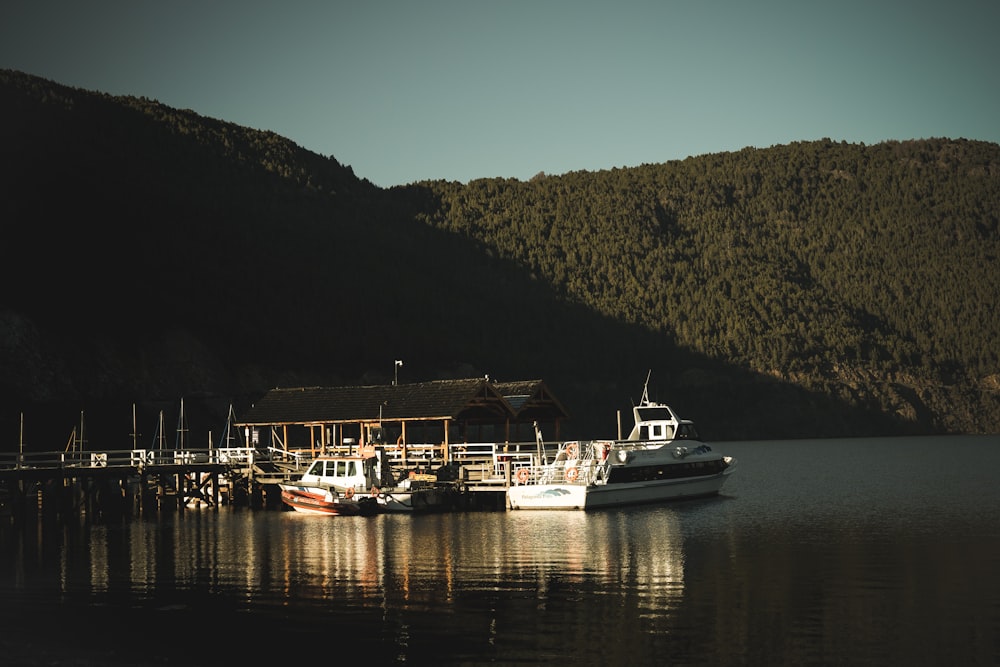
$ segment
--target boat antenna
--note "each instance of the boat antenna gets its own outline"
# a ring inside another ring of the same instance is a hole
[[[543,440],[542,433],[537,420],[532,422],[535,433],[536,443],[536,451],[538,463],[540,465],[545,465],[546,459],[544,452]]]
[[[647,377],[645,381],[643,391],[642,398],[640,404],[642,405],[646,405],[649,403],[648,394],[648,384],[651,374],[651,369],[647,372]]]

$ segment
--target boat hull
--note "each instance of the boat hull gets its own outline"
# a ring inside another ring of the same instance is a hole
[[[708,476],[652,481],[594,484],[555,483],[547,484],[529,484],[510,487],[507,492],[508,506],[515,510],[585,510],[715,496],[720,492],[732,468],[720,473]]]
[[[443,489],[431,488],[411,490],[394,490],[379,492],[378,497],[379,511],[397,513],[408,513],[446,511],[451,507],[449,495]]]
[[[367,497],[355,497],[349,498],[331,493],[325,488],[298,485],[280,484],[282,502],[297,512],[316,515],[371,515],[378,512],[378,504],[375,498]]]

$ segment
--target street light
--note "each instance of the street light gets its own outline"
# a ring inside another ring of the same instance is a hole
[[[398,384],[398,370],[403,364],[403,360],[395,360],[394,369],[394,380],[393,384],[396,385]]]

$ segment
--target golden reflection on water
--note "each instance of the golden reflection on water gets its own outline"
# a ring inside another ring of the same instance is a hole
[[[343,636],[368,636],[369,648],[387,647],[398,663],[436,655],[446,646],[454,664],[599,664],[658,664],[663,655],[685,664],[998,664],[996,639],[1000,632],[997,598],[1000,532],[988,508],[998,507],[1000,440],[993,439],[739,443],[724,448],[741,458],[741,471],[719,499],[599,512],[484,512],[419,516],[313,517],[287,512],[238,510],[194,511],[113,525],[0,526],[0,599],[9,599],[9,618],[22,618],[25,606],[38,607],[40,620],[65,601],[82,602],[85,617],[93,606],[179,608],[182,614],[221,602],[224,611],[243,611],[238,623],[260,614],[286,631],[317,623],[316,636],[327,636],[335,626]]]
[[[243,591],[246,604],[366,607],[442,608],[455,603],[456,597],[519,589],[543,605],[553,597],[572,599],[578,589],[634,598],[642,614],[662,615],[681,602],[684,592],[684,555],[677,514],[669,509],[625,514],[618,512],[509,512],[455,513],[421,516],[331,517],[309,516],[291,512],[240,512],[223,509],[218,512],[197,511],[165,519],[89,529],[87,582],[76,582],[98,593],[116,588],[147,595],[166,586],[196,590]],[[63,548],[61,570],[73,570],[73,548]],[[640,543],[630,537],[637,529],[645,536]]]

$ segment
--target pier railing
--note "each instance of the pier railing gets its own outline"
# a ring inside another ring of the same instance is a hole
[[[275,448],[232,447],[228,448],[140,449],[83,451],[0,452],[0,471],[118,468],[140,471],[148,467],[207,465],[217,465],[252,476],[255,467],[266,463],[279,464],[287,477],[303,472],[319,453],[311,450],[284,450]],[[404,447],[387,446],[385,451],[390,464],[395,469],[425,469],[429,472],[447,463],[478,481],[508,479],[513,469],[531,464],[539,445],[535,442],[507,443],[480,442],[454,444],[447,447],[437,444],[411,444]],[[546,450],[557,447],[556,442],[543,445]],[[325,453],[346,453],[337,449],[327,449]]]
[[[214,448],[210,449],[187,449],[177,450],[141,449],[121,450],[0,453],[0,470],[92,468],[140,468],[146,466],[185,465],[196,463],[215,464],[238,467],[251,465],[261,454],[252,448]]]

